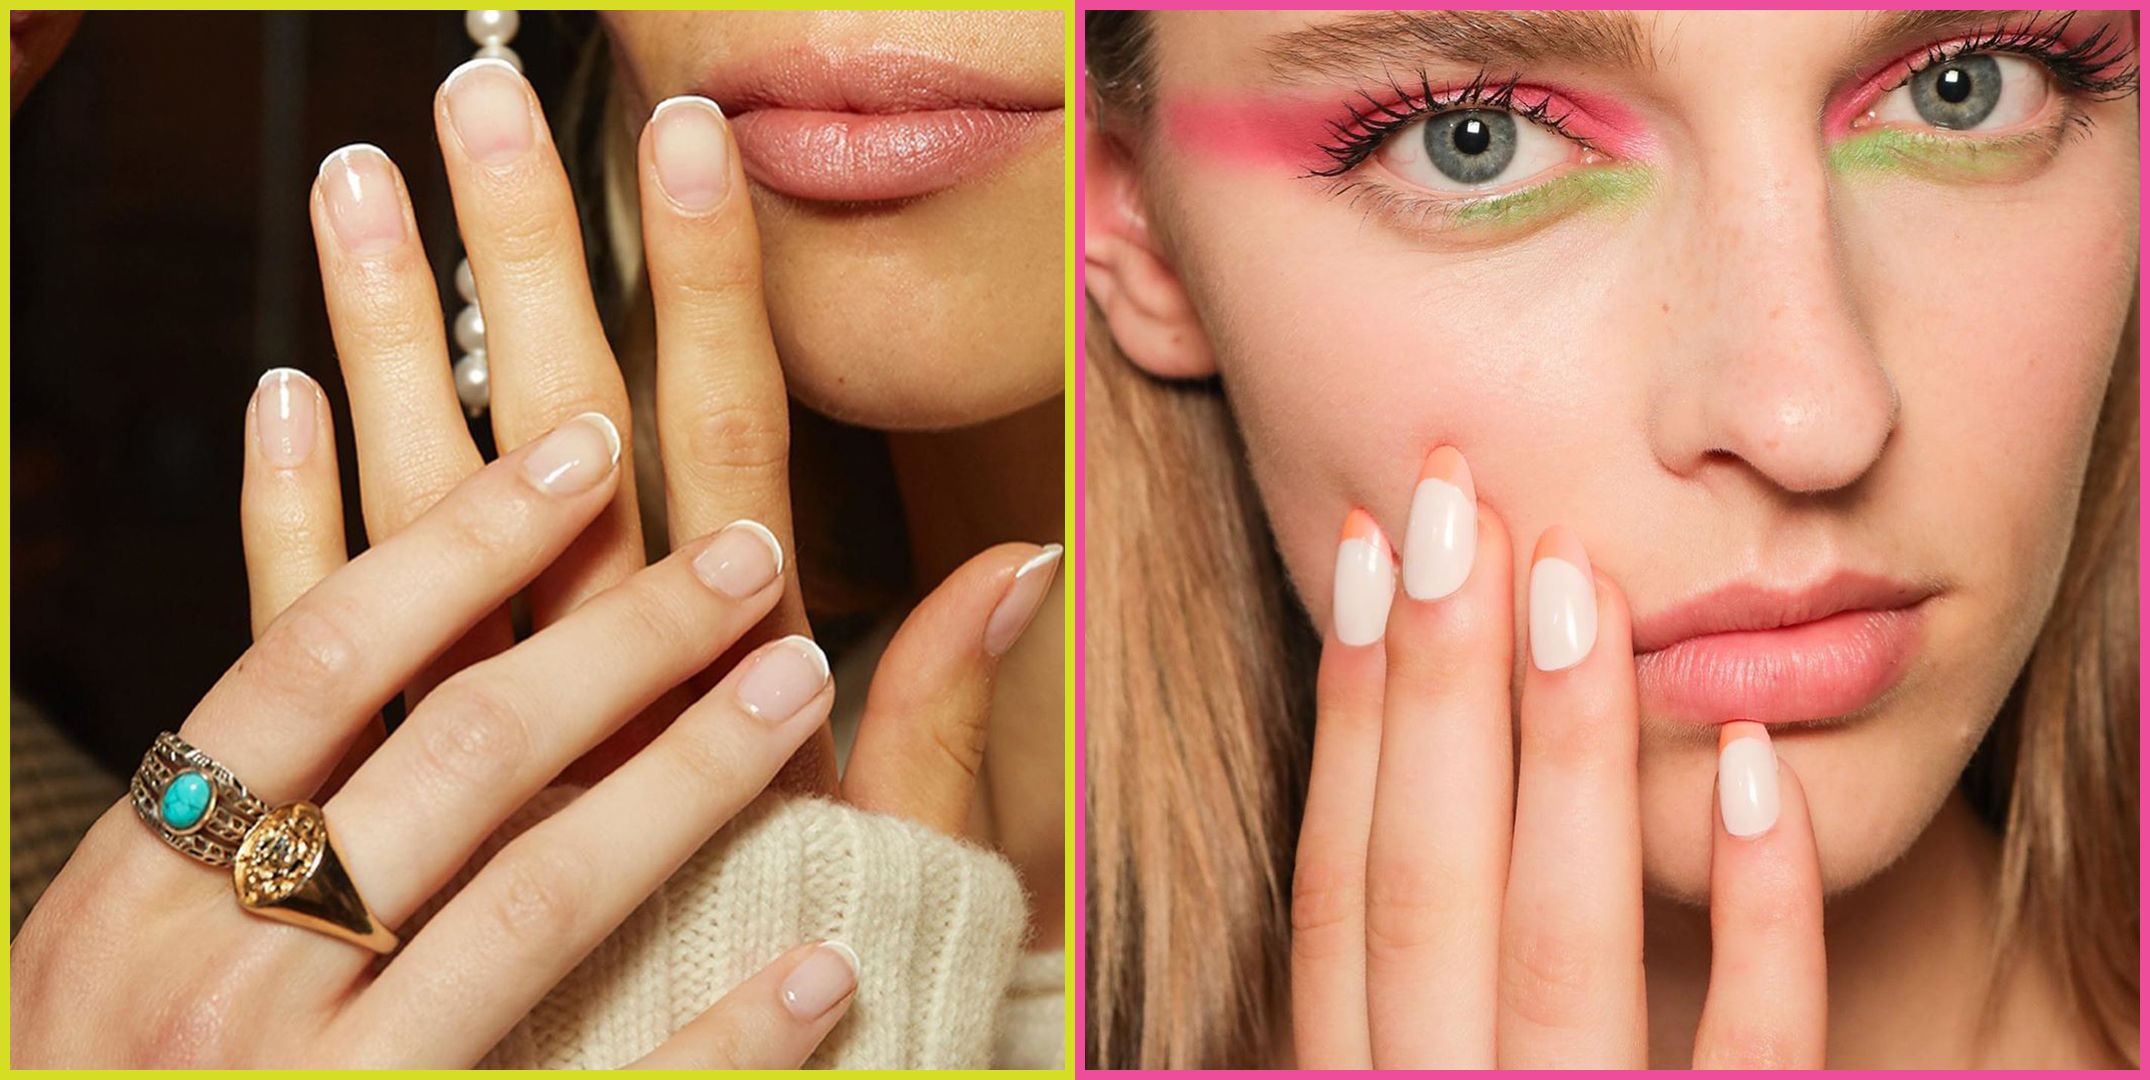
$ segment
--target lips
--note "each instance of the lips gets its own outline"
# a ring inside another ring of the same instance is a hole
[[[806,48],[769,55],[727,68],[706,80],[700,91],[715,100],[730,119],[747,174],[769,189],[801,199],[834,202],[876,202],[928,196],[994,170],[1053,125],[1061,108],[1060,87],[1020,84],[936,57],[885,49],[845,52]]]
[[[1639,693],[1646,712],[1673,720],[1709,724],[1744,718],[1774,724],[1826,720],[1854,713],[1876,701],[1902,678],[1918,648],[1934,588],[1845,571],[1806,587],[1787,589],[1746,582],[1723,587],[1636,621],[1634,628]]]

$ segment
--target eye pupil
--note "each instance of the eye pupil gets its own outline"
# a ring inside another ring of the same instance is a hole
[[[1457,150],[1465,154],[1474,155],[1481,154],[1491,147],[1492,139],[1492,132],[1486,123],[1481,119],[1474,117],[1465,120],[1454,128],[1453,142]]]
[[[1972,91],[1972,82],[1968,72],[1953,64],[1941,71],[1936,83],[1936,94],[1943,100],[1953,104],[1960,104],[1969,98]]]

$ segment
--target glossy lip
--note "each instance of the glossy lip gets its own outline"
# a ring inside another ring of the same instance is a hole
[[[806,47],[753,58],[710,75],[699,89],[729,116],[748,176],[776,192],[812,201],[871,202],[913,198],[934,193],[991,170],[1019,150],[1062,109],[1059,89],[1021,85],[942,58],[890,48],[835,50]]]
[[[1677,721],[1706,725],[1748,718],[1770,724],[1825,720],[1855,713],[1876,701],[1902,678],[1922,638],[1927,603],[1939,590],[1852,571],[1840,571],[1814,584],[1790,589],[1743,582],[1717,589],[1635,622],[1638,692],[1645,712]]]

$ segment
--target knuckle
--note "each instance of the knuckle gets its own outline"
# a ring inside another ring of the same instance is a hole
[[[1575,947],[1575,939],[1568,935],[1543,929],[1511,930],[1501,951],[1499,993],[1503,1006],[1528,1022],[1546,1028],[1572,1028],[1589,1011],[1592,993],[1593,974],[1582,950]]]
[[[482,491],[475,490],[464,493],[465,497],[449,497],[436,504],[448,549],[479,562],[495,562],[515,552],[530,529],[535,512],[532,498],[519,488],[503,483]]]
[[[492,897],[491,916],[504,941],[528,944],[533,943],[557,944],[573,937],[589,894],[586,879],[587,861],[526,837],[512,845],[495,862],[501,877]]]
[[[503,685],[465,676],[452,677],[429,694],[411,721],[421,732],[419,749],[424,768],[451,790],[466,786],[497,783],[515,775],[530,755],[530,733],[524,710]]]
[[[557,278],[562,262],[580,267],[581,239],[577,220],[548,194],[524,191],[519,211],[498,221],[490,231],[490,246],[500,271],[522,286]]]
[[[968,709],[960,709],[930,727],[932,743],[956,770],[974,784],[978,779],[986,748],[988,729],[984,717]]]
[[[140,1040],[137,1050],[141,1061],[168,1068],[229,1066],[239,1060],[239,1033],[230,995],[218,992],[216,987],[185,985],[157,1008],[148,1023],[139,1028]]]
[[[1431,942],[1452,916],[1452,894],[1446,886],[1446,878],[1431,867],[1408,861],[1376,861],[1368,870],[1366,914],[1367,947],[1370,955],[1417,950]]]
[[[712,791],[730,790],[740,777],[743,764],[748,759],[721,724],[709,723],[700,718],[684,718],[668,731],[666,737],[670,744],[669,759],[673,764],[678,797],[689,799],[701,797]]]
[[[784,468],[788,454],[788,421],[780,405],[768,409],[744,404],[726,404],[714,408],[694,420],[688,438],[691,461],[695,467],[736,471],[779,471]]]
[[[321,610],[321,605],[303,604],[293,607],[271,625],[241,661],[243,668],[264,686],[310,700],[336,696],[355,676],[360,666],[359,653],[349,632],[343,625],[346,616]]]
[[[1364,913],[1365,887],[1363,872],[1348,862],[1300,859],[1292,880],[1291,921],[1294,954],[1303,959],[1323,959],[1363,947],[1363,941],[1351,941],[1347,932]]]
[[[707,638],[706,619],[700,618],[692,603],[675,593],[649,583],[638,582],[632,587],[619,590],[617,618],[621,621],[622,639],[643,643],[655,650],[670,653]]]

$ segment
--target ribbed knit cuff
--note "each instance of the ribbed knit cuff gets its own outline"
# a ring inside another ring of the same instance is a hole
[[[721,831],[490,1054],[486,1064],[515,1067],[617,1067],[641,1057],[743,980],[797,944],[818,939],[842,939],[861,956],[861,986],[848,1014],[808,1063],[819,1067],[972,1068],[992,1065],[996,1025],[1024,936],[1027,908],[1013,869],[1001,856],[909,822],[865,812],[828,800],[765,795]],[[525,808],[540,818],[558,803]]]

